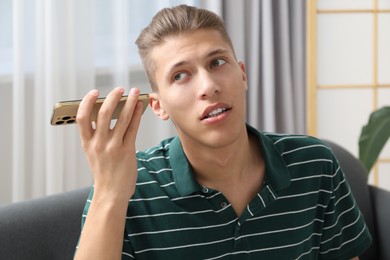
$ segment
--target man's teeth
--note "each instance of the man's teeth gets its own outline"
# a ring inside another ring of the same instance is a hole
[[[207,118],[217,116],[222,113],[226,111],[228,109],[224,108],[219,108],[209,113],[206,117]]]

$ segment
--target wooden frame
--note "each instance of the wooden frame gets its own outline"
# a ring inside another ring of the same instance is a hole
[[[318,100],[318,89],[371,89],[373,92],[373,110],[378,109],[378,90],[382,88],[390,88],[390,84],[378,84],[378,14],[383,13],[390,13],[390,9],[378,9],[378,0],[373,0],[372,5],[372,9],[359,9],[355,10],[343,9],[318,9],[318,0],[307,0],[307,10],[306,14],[307,28],[306,26],[307,39],[306,43],[307,49],[307,75],[306,79],[307,89],[307,133],[313,136],[317,136],[318,132],[317,128],[318,122],[318,110],[317,106]],[[335,14],[350,14],[353,13],[372,13],[373,17],[373,32],[372,36],[373,44],[373,48],[372,52],[373,56],[373,75],[372,84],[340,85],[319,85],[317,77],[317,32],[317,25],[318,15]],[[378,185],[378,163],[390,163],[390,158],[379,158],[378,162],[373,169],[373,184]]]

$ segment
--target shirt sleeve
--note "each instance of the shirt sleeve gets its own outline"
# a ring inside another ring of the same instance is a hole
[[[332,156],[333,163],[331,187],[333,192],[325,213],[323,229],[319,254],[320,259],[350,259],[361,254],[368,248],[371,243],[371,236],[365,222],[364,218],[358,207],[342,170],[333,154]]]

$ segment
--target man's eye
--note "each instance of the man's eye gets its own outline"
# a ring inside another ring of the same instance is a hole
[[[178,73],[173,76],[174,81],[178,81],[183,79],[187,77],[188,76],[187,73],[181,72],[183,73]]]
[[[217,67],[222,65],[226,63],[226,61],[222,59],[215,59],[217,60],[213,60],[211,63],[211,67]]]

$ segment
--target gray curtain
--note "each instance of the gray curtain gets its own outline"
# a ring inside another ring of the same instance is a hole
[[[306,96],[305,83],[305,18],[306,0],[301,0],[222,0],[223,10],[222,15],[236,51],[237,58],[245,62],[248,76],[248,123],[257,128],[265,131],[306,134],[305,105]]]

